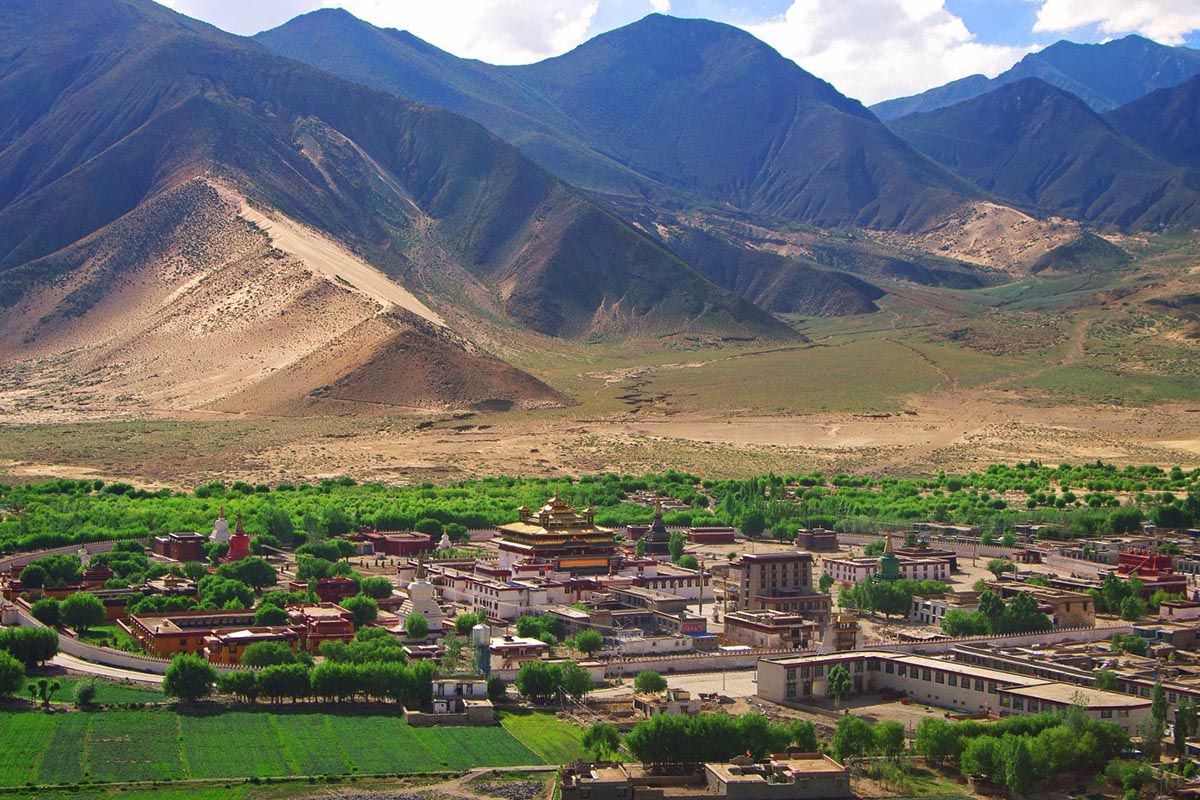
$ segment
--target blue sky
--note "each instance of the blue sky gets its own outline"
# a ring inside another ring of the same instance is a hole
[[[983,0],[159,0],[166,5],[234,33],[249,34],[281,24],[296,15],[327,6],[339,6],[378,26],[403,28],[457,55],[498,63],[526,63],[562,53],[595,35],[633,21],[652,11],[719,20],[744,28],[847,94],[869,103],[924,90],[973,73],[996,75],[1028,53],[1063,38],[1079,42],[1098,42],[1136,32],[1165,43],[1200,46],[1200,0]]]

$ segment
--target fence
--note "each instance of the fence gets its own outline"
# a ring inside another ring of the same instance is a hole
[[[53,555],[77,555],[81,549],[85,549],[91,555],[109,552],[119,541],[135,541],[144,546],[149,544],[149,539],[131,540],[111,540],[69,545],[61,547],[12,555],[0,559],[0,571],[6,572],[15,567],[23,567],[35,560]]]

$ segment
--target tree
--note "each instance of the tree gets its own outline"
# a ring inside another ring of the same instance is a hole
[[[190,580],[197,582],[201,579],[209,574],[206,566],[199,562],[187,562],[182,565],[181,570],[183,575]]]
[[[619,751],[621,740],[619,731],[615,725],[605,722],[596,722],[591,725],[583,735],[581,742],[584,749],[590,753],[599,761],[607,761],[612,759]]]
[[[959,637],[985,635],[988,631],[988,619],[980,612],[968,612],[961,609],[949,609],[942,620],[941,627],[946,634],[953,637]]]
[[[239,662],[244,666],[253,667],[263,667],[284,664],[296,663],[296,655],[292,648],[281,642],[264,641],[254,643],[246,647]]]
[[[1165,724],[1167,717],[1168,705],[1166,693],[1160,681],[1156,681],[1153,688],[1151,696],[1151,718],[1157,723]]]
[[[840,701],[848,694],[852,686],[851,676],[844,666],[840,664],[835,664],[829,671],[827,679],[827,689],[829,693],[835,700],[835,707],[840,705]]]
[[[1141,599],[1135,596],[1128,596],[1121,601],[1120,610],[1120,615],[1123,620],[1130,621],[1135,621],[1146,615],[1146,605]]]
[[[586,629],[577,634],[574,638],[574,647],[590,657],[593,656],[603,648],[603,637],[599,632],[593,629]]]
[[[47,575],[45,568],[36,563],[31,563],[22,570],[19,577],[22,587],[29,588],[41,588],[45,586]]]
[[[260,557],[249,557],[236,561],[220,565],[217,569],[216,575],[239,582],[258,590],[277,584],[277,572],[266,560]]]
[[[78,631],[85,633],[92,627],[102,625],[105,620],[105,609],[103,603],[93,594],[86,592],[78,592],[66,598],[61,605],[62,620],[65,625]]]
[[[211,664],[200,656],[191,654],[176,655],[164,674],[163,689],[165,696],[176,698],[186,703],[195,702],[210,695],[217,680],[217,673]]]
[[[531,661],[523,665],[518,671],[515,682],[518,692],[536,702],[544,702],[554,696],[561,686],[562,680],[562,671],[560,665],[539,661]]]
[[[249,608],[253,605],[254,591],[249,585],[241,581],[224,577],[219,575],[210,575],[199,581],[197,588],[203,607],[211,609],[230,609]]]
[[[891,720],[878,723],[874,727],[874,747],[876,752],[896,761],[904,752],[906,746],[904,724],[898,721]]]
[[[252,554],[260,556],[265,554],[269,551],[278,551],[282,545],[280,541],[275,535],[264,533],[253,537],[250,542],[249,549]]]
[[[677,563],[684,553],[687,540],[687,535],[680,531],[671,532],[668,548],[670,556],[672,561]]]
[[[1116,674],[1112,670],[1106,669],[1102,669],[1096,675],[1095,687],[1100,690],[1107,691],[1118,691],[1118,683]]]
[[[1004,768],[1004,784],[1013,792],[1019,795],[1023,795],[1031,788],[1034,778],[1033,761],[1028,742],[1025,737],[1007,734],[1001,739],[1000,750],[1000,760]]]
[[[792,722],[790,727],[791,733],[791,741],[796,747],[805,752],[817,752],[818,745],[815,728],[812,722],[805,720],[797,720]]]
[[[40,702],[43,708],[49,708],[51,702],[54,695],[61,689],[61,685],[58,681],[54,681],[44,678],[40,678],[35,682],[28,684],[27,689],[32,699]]]
[[[493,675],[488,677],[486,682],[488,698],[494,703],[504,701],[507,693],[507,687],[503,679],[498,676]]]
[[[23,686],[25,677],[25,669],[21,661],[6,652],[0,652],[0,696],[11,696],[17,694]]]
[[[255,626],[280,626],[288,624],[290,620],[288,613],[284,609],[272,604],[260,605],[255,614],[254,622]]]
[[[1008,559],[1000,558],[993,558],[986,564],[986,569],[994,575],[998,579],[1003,574],[1007,572],[1014,572],[1016,568],[1014,563]]]
[[[839,718],[832,741],[832,748],[834,756],[838,761],[843,761],[847,758],[866,755],[873,746],[874,738],[871,725],[864,719],[854,715],[848,714]]]
[[[964,777],[970,777],[974,775],[983,775],[998,782],[1002,781],[1003,776],[996,773],[1003,770],[1003,765],[997,763],[998,753],[1000,740],[995,736],[981,735],[971,738],[964,747],[960,759],[960,768]]]
[[[589,672],[578,664],[574,662],[567,662],[561,666],[561,687],[569,695],[577,699],[581,698],[594,688],[594,684]]]
[[[635,548],[635,555],[639,558],[644,557],[646,553],[646,548],[647,546],[644,538],[640,538],[636,541]]]
[[[486,620],[485,616],[479,612],[469,612],[457,615],[454,621],[455,631],[460,635],[469,635],[476,625],[483,624]]]
[[[75,706],[80,709],[91,709],[95,704],[97,693],[97,688],[94,680],[83,681],[76,685],[73,698]]]
[[[1196,702],[1187,697],[1181,697],[1176,710],[1174,728],[1174,748],[1177,759],[1183,759],[1187,754],[1187,739],[1197,732],[1197,706]]]
[[[364,594],[359,594],[342,600],[341,606],[353,614],[355,627],[359,628],[375,620],[378,616],[379,607],[376,601]]]
[[[634,682],[635,689],[638,693],[649,694],[653,694],[662,692],[666,690],[668,686],[667,680],[660,673],[650,670],[643,670],[636,675]]]
[[[828,594],[834,583],[833,577],[829,573],[823,572],[818,580],[818,588],[821,594]]]
[[[218,691],[222,694],[233,696],[244,702],[254,702],[258,696],[259,688],[256,674],[252,671],[245,670],[220,674],[217,681]]]
[[[42,598],[31,605],[31,612],[35,619],[47,626],[52,627],[57,627],[61,622],[61,605],[59,600],[52,598]]]
[[[393,588],[391,583],[386,577],[380,576],[364,578],[360,584],[360,592],[368,597],[378,600],[390,598],[393,592]]]
[[[944,763],[949,759],[957,758],[962,753],[962,744],[954,729],[954,724],[944,719],[928,717],[921,720],[917,725],[914,742],[914,749],[927,760],[938,763]]]
[[[682,568],[699,571],[700,567],[698,560],[694,555],[685,553],[679,557],[677,564]]]
[[[429,630],[429,624],[427,619],[420,613],[412,613],[407,616],[405,622],[405,631],[406,635],[409,640],[418,641],[423,640],[427,637]]]
[[[7,652],[20,661],[29,669],[39,665],[53,658],[58,650],[58,633],[52,629],[28,627],[0,627],[0,650]]]

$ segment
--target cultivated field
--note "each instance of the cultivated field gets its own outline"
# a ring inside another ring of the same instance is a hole
[[[504,728],[413,728],[396,716],[349,711],[343,714],[280,710],[265,712],[183,713],[165,709],[52,714],[13,712],[0,714],[0,786],[22,786],[30,783],[56,785],[86,782],[116,782],[359,774],[405,774],[463,770],[477,766],[539,765],[545,761]]]

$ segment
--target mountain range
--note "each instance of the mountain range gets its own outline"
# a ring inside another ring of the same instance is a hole
[[[1028,237],[1051,215],[1107,231],[1147,231],[1197,224],[1199,63],[1188,73],[1194,52],[1131,38],[1101,46],[1052,46],[992,81],[968,79],[938,95],[946,104],[886,122],[739,28],[654,14],[537,64],[503,67],[455,57],[403,31],[379,29],[336,9],[312,12],[253,38],[235,37],[146,0],[0,0],[0,226],[0,366],[21,373],[34,403],[50,397],[65,405],[289,414],[358,412],[378,408],[503,408],[563,405],[572,399],[508,362],[553,342],[639,341],[657,347],[729,341],[801,342],[805,339],[776,315],[829,316],[872,313],[888,294],[912,285],[970,290],[1035,270],[1077,271],[1099,258],[1115,270],[1125,263],[1124,251],[1090,232],[1038,259],[999,265],[908,244],[996,208]]]
[[[935,110],[983,95],[1003,86],[1031,78],[1039,79],[1079,97],[1094,110],[1103,113],[1136,100],[1155,90],[1175,86],[1200,73],[1200,51],[1185,47],[1168,47],[1138,35],[1129,36],[1100,44],[1082,44],[1061,40],[1038,52],[1029,54],[1010,69],[991,79],[981,75],[972,75],[912,96],[888,100],[871,106],[871,110],[881,119],[886,121],[915,113]]]

